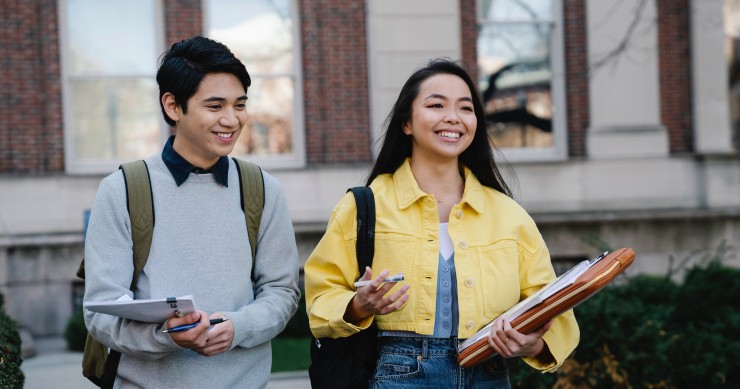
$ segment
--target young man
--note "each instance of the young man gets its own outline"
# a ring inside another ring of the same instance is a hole
[[[234,161],[228,158],[245,124],[247,91],[251,81],[245,67],[224,45],[203,37],[195,37],[175,44],[163,55],[157,77],[160,90],[160,101],[165,120],[176,129],[176,135],[169,139],[162,152],[145,160],[151,180],[155,222],[150,254],[133,292],[129,290],[133,272],[131,224],[129,218],[124,177],[120,170],[108,176],[101,182],[90,217],[85,249],[86,287],[84,301],[116,300],[124,294],[139,299],[194,295],[198,311],[182,318],[174,317],[162,323],[146,323],[85,311],[85,322],[91,334],[100,342],[122,354],[116,377],[116,387],[221,387],[260,388],[266,386],[271,368],[270,340],[281,332],[296,310],[299,297],[297,253],[293,229],[281,187],[276,179],[263,171],[265,202],[256,243],[250,242],[241,202],[239,176]],[[196,327],[186,331],[166,333],[162,330],[197,322]],[[225,317],[229,320],[210,327],[209,318]],[[252,270],[251,246],[255,243],[257,253]]]

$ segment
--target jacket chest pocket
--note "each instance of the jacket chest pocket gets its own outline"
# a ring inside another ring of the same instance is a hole
[[[413,276],[413,265],[419,252],[418,249],[418,240],[413,237],[403,235],[388,233],[380,233],[375,236],[375,248],[372,268],[374,278],[385,269],[389,270],[389,275],[400,273],[404,273],[407,283]]]
[[[492,319],[496,317],[519,301],[520,293],[518,248],[514,241],[503,241],[478,248],[478,257],[480,265],[480,279],[482,283],[483,291],[484,312],[486,316]]]

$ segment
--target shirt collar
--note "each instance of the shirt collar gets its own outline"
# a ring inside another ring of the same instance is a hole
[[[413,175],[410,165],[410,160],[408,157],[404,162],[393,174],[393,180],[395,184],[397,198],[400,209],[405,209],[420,199],[429,195],[420,189]],[[461,204],[467,204],[477,212],[479,213],[483,212],[485,203],[484,192],[482,186],[471,170],[463,165],[465,181],[464,191]]]
[[[221,156],[213,166],[207,169],[194,166],[184,158],[174,149],[173,145],[175,136],[171,136],[166,143],[162,152],[162,159],[175,180],[178,187],[182,185],[187,179],[191,172],[197,174],[212,173],[217,181],[225,187],[228,187],[228,178],[229,162],[227,156]]]

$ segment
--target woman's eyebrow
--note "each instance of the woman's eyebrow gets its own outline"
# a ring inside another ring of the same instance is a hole
[[[448,99],[446,96],[439,94],[433,93],[425,98],[424,100],[433,99],[433,98],[437,98],[445,100],[449,100]],[[462,97],[457,101],[463,101],[472,102],[472,98],[470,97],[464,96],[466,97]]]
[[[434,93],[428,96],[423,100],[426,100],[435,98],[444,99],[442,100],[447,100],[447,97],[443,95]]]

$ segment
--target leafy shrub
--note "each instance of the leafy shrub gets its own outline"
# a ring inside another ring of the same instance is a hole
[[[20,367],[22,362],[21,351],[21,341],[16,322],[5,313],[4,308],[4,296],[0,293],[0,388],[22,388],[24,383],[25,377]]]
[[[608,287],[574,309],[581,331],[580,345],[555,375],[543,375],[518,361],[510,364],[512,386],[538,388],[694,388],[740,387],[740,298],[740,270],[727,267],[716,261],[690,268],[680,286],[667,277],[643,276],[632,277],[622,284]]]
[[[85,326],[83,314],[82,310],[77,310],[70,318],[67,323],[64,334],[68,349],[74,351],[84,351],[84,347],[87,335],[87,330]]]
[[[299,300],[297,310],[286,325],[286,328],[277,336],[281,338],[305,338],[311,336],[306,309],[305,293],[301,290],[301,297]]]

